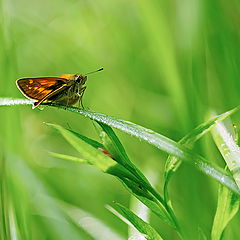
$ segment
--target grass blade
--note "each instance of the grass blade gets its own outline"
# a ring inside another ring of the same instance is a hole
[[[240,150],[239,146],[235,143],[233,135],[233,129],[231,129],[232,124],[230,123],[228,127],[222,123],[217,123],[215,127],[213,128],[212,133],[214,140],[224,159],[235,181],[239,188],[240,188]]]
[[[93,239],[100,240],[123,240],[124,238],[122,237],[102,221],[94,216],[92,214],[72,205],[68,204],[64,202],[60,202],[60,206],[63,210],[74,222],[77,225],[86,231],[89,235],[93,237]]]
[[[104,148],[103,144],[102,144],[98,142],[83,135],[81,135],[81,134],[69,129],[68,130],[79,138],[83,140],[95,148],[99,149],[100,148]]]
[[[86,162],[93,165],[102,171],[117,176],[127,188],[133,194],[141,201],[153,211],[158,216],[165,222],[176,229],[176,224],[171,218],[165,208],[164,203],[161,203],[162,199],[160,196],[160,204],[151,194],[151,192],[156,192],[150,185],[146,184],[140,179],[138,175],[135,175],[130,172],[123,166],[119,164],[114,160],[101,152],[85,141],[87,138],[82,139],[79,135],[62,127],[58,125],[52,124],[47,124],[60,132],[65,138],[86,160],[80,159],[80,162]],[[59,154],[54,154],[52,155],[68,160],[75,161],[79,161],[79,159],[71,156]],[[151,189],[150,193],[148,192],[150,187]]]
[[[139,188],[139,185],[135,184],[132,182],[126,179],[121,179],[125,187],[126,185],[127,190],[131,192],[134,196],[146,206],[164,222],[168,224],[170,226],[176,229],[177,229],[177,223],[175,223],[175,219],[172,219],[171,215],[169,213],[166,209],[166,206],[161,203],[147,191],[143,188]]]
[[[0,98],[0,106],[6,106],[21,105],[30,105],[35,101],[24,99],[18,99],[4,98]]]
[[[160,194],[156,192],[156,191],[152,186],[148,180],[140,170],[132,163],[128,157],[124,148],[117,136],[114,132],[111,127],[105,124],[97,122],[102,128],[104,132],[100,132],[100,137],[101,135],[105,147],[111,152],[116,160],[125,167],[139,179],[139,184],[135,184],[127,179],[121,179],[127,188],[137,198],[146,206],[150,209],[163,221],[176,229],[180,231],[178,225],[176,218],[173,212],[170,208],[164,201]],[[149,195],[148,190],[151,194],[153,195]],[[168,209],[168,211],[165,210]]]
[[[214,140],[234,178],[239,187],[240,181],[239,173],[240,161],[240,151],[238,145],[235,143],[233,126],[230,120],[227,123],[227,121],[219,123],[213,128],[212,133]],[[239,209],[239,197],[228,189],[221,185],[219,185],[218,198],[217,210],[215,215],[211,234],[212,240],[221,240],[224,231],[228,224],[237,213]]]
[[[49,152],[49,154],[50,156],[58,158],[64,160],[69,160],[75,162],[82,163],[84,163],[91,164],[88,162],[89,161],[78,157],[68,155],[62,154],[51,152]]]
[[[134,182],[138,183],[138,179],[126,169],[111,158],[106,155],[80,138],[74,133],[58,125],[49,123],[46,125],[48,125],[59,131],[66,140],[82,155],[83,159],[87,159],[88,162],[96,167],[103,172],[111,174],[121,178],[126,178],[131,180]]]
[[[36,175],[32,169],[27,166],[25,162],[17,158],[14,158],[9,161],[10,176],[12,183],[13,187],[18,189],[20,191],[15,196],[14,202],[14,206],[20,205],[19,208],[23,207],[22,201],[25,195],[32,196],[26,198],[28,204],[28,208],[24,215],[30,215],[30,217],[33,212],[39,216],[42,220],[40,225],[38,226],[40,230],[44,228],[43,238],[50,239],[57,239],[61,240],[70,238],[74,240],[83,239],[82,235],[76,228],[68,219],[66,215],[61,210],[58,206],[56,201],[51,197],[46,187]],[[28,227],[31,225],[31,221],[27,221],[30,224],[25,227],[27,227],[29,234],[29,238],[22,238],[25,239],[31,239],[31,232]],[[18,222],[20,230],[25,225],[24,221]],[[19,183],[22,186],[19,189]]]
[[[112,127],[116,128],[120,130],[136,137],[147,142],[152,145],[170,154],[178,157],[194,165],[198,169],[227,187],[238,194],[240,194],[240,192],[238,188],[233,180],[224,170],[210,164],[206,160],[189,149],[174,141],[166,137],[151,130],[130,122],[119,119],[100,113],[88,110],[81,110],[75,107],[70,107],[66,110],[74,112]],[[52,105],[62,109],[65,109],[65,106],[59,105]],[[232,114],[239,109],[237,107],[231,111],[231,115]]]
[[[224,231],[228,224],[234,216],[235,216],[239,209],[239,197],[227,188],[219,184],[217,209],[215,214],[211,235],[211,239],[214,240],[221,240],[222,235]]]
[[[104,136],[102,138],[104,145],[113,155],[116,161],[117,161],[121,164],[138,178],[139,178],[139,182],[144,186],[151,192],[152,192],[155,196],[156,194],[147,178],[144,175],[131,161],[127,155],[125,150],[119,139],[111,127],[104,124],[100,122],[98,122],[101,127],[106,135],[102,134],[100,135]],[[162,196],[158,201],[163,202]],[[157,193],[157,198],[159,197]]]
[[[240,195],[240,191],[233,180],[224,170],[210,164],[206,160],[189,149],[174,141],[166,137],[151,130],[130,122],[115,118],[104,114],[91,111],[81,110],[75,107],[68,107],[67,111],[71,111],[79,114],[94,120],[104,123],[109,126],[116,128],[131,135],[143,140],[169,154],[180,158],[194,165],[198,169],[207,175],[211,177],[219,182],[229,188],[236,193]],[[60,105],[50,105],[52,106],[64,109],[66,108],[66,106]],[[27,101],[20,104],[31,104]],[[3,102],[0,101],[0,105],[4,105]],[[17,100],[7,100],[13,102]]]
[[[3,157],[0,162],[1,166],[0,171],[0,213],[1,217],[0,226],[0,239],[10,239],[10,225],[9,216],[10,202],[8,198],[8,195],[6,183],[6,175],[5,160]]]
[[[121,220],[123,218],[127,220],[126,223],[130,222],[140,233],[144,234],[147,239],[152,240],[163,240],[163,239],[150,224],[144,221],[135,214],[132,211],[118,203],[115,203],[114,208],[107,206],[107,209],[114,213],[115,215],[119,216],[120,213],[121,217],[120,216]],[[118,214],[116,214],[117,211]]]
[[[194,129],[188,134],[182,138],[179,142],[180,143],[184,145],[189,147],[193,144],[212,129],[216,124],[224,120],[238,110],[238,108],[235,108],[232,110],[224,113],[217,116],[212,117],[211,119],[201,124]],[[180,166],[182,162],[181,159],[180,159],[175,156],[169,156],[165,164],[164,177],[164,198],[168,203],[169,201],[168,192],[167,190],[169,182],[171,177],[177,170]]]

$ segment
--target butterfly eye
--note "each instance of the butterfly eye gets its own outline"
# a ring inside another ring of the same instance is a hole
[[[80,75],[74,80],[78,83],[85,84],[87,77],[83,75]]]
[[[74,80],[78,83],[82,82],[81,81],[81,76],[79,76]]]

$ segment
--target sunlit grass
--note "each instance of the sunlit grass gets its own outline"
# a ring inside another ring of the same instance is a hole
[[[222,198],[218,198],[218,185],[211,178],[207,177],[182,159],[179,151],[188,148],[193,153],[203,157],[213,166],[217,165],[224,169],[227,160],[221,145],[221,133],[214,139],[203,131],[200,139],[195,127],[207,121],[209,112],[213,109],[218,113],[223,113],[239,105],[240,74],[239,65],[240,60],[239,47],[240,40],[238,32],[240,8],[237,0],[230,3],[214,0],[210,2],[188,1],[111,1],[74,1],[15,1],[1,0],[0,5],[0,42],[1,46],[0,57],[0,98],[17,98],[22,97],[15,84],[15,80],[22,77],[41,76],[56,76],[66,73],[85,73],[104,66],[104,71],[89,77],[86,91],[83,101],[86,108],[135,123],[159,133],[171,141],[167,141],[168,145],[163,145],[164,140],[159,146],[162,151],[149,145],[145,138],[142,142],[116,131],[130,159],[142,171],[148,169],[160,177],[153,187],[172,208],[183,233],[184,239],[195,239],[198,234],[204,239],[218,239],[227,225],[222,239],[238,239],[239,214],[231,218],[237,211],[236,204],[231,205],[232,192],[225,189],[219,189]],[[118,239],[127,239],[128,227],[103,207],[110,204],[114,209],[113,200],[128,208],[131,196],[114,177],[95,170],[93,166],[78,163],[79,158],[85,161],[79,153],[58,134],[42,123],[52,123],[102,143],[102,139],[92,122],[68,111],[61,111],[57,108],[43,107],[42,111],[26,106],[16,106],[0,107],[0,132],[1,218],[0,239],[107,239],[107,235],[100,236],[101,232],[93,234],[90,226],[86,227],[84,219],[80,219],[80,224],[62,205],[68,204],[96,219]],[[163,239],[179,239],[177,231],[150,213],[149,223]],[[169,153],[176,155],[179,168],[169,164],[165,173],[164,165]],[[239,132],[239,112],[230,118]],[[221,225],[217,218],[225,218]],[[168,175],[173,176],[168,186]],[[187,140],[187,144],[181,140],[185,135]],[[55,157],[49,155],[49,151],[55,153]],[[195,138],[187,133],[196,133]],[[164,191],[164,172],[166,182]]]

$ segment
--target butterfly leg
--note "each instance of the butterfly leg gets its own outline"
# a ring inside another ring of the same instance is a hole
[[[80,105],[83,110],[84,108],[82,100],[83,95],[86,89],[86,87],[82,87],[79,92],[78,94],[79,96],[79,101],[78,108],[80,108]]]
[[[67,101],[66,105],[65,110],[68,108],[69,104],[70,95],[71,91],[71,86],[68,90],[67,95]]]

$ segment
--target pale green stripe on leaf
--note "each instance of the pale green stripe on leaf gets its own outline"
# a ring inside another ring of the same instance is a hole
[[[85,163],[89,164],[89,161],[86,160],[78,157],[68,155],[62,154],[51,152],[49,152],[49,155],[60,159],[73,161],[74,162]]]

